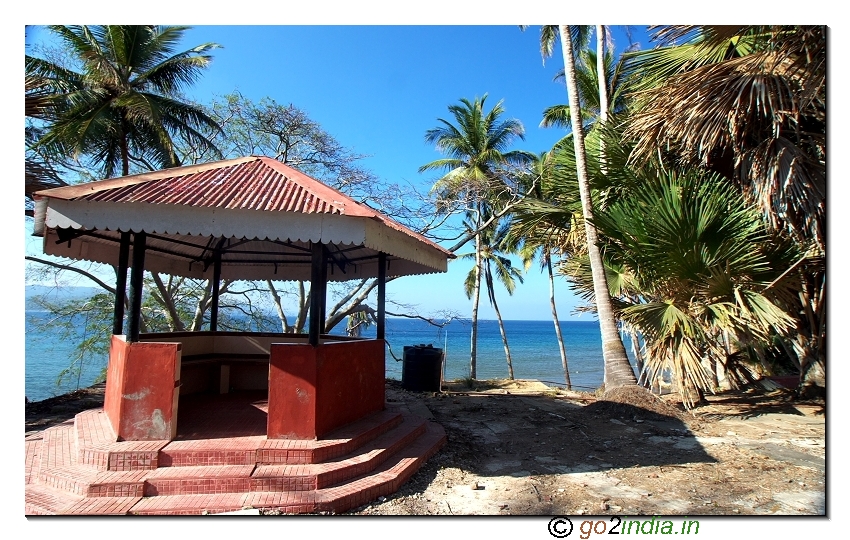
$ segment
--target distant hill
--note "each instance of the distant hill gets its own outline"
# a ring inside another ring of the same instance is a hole
[[[60,301],[73,299],[86,298],[103,291],[102,289],[91,287],[64,287],[37,285],[25,286],[25,304],[27,310],[39,308],[32,302],[33,297],[38,296],[46,296],[53,301]]]

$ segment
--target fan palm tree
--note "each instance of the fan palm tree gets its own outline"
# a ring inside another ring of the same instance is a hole
[[[687,407],[700,401],[702,392],[714,390],[712,372],[705,367],[706,359],[726,365],[730,356],[723,343],[723,337],[731,336],[740,349],[749,346],[763,348],[777,336],[787,335],[794,327],[793,320],[782,308],[782,296],[793,292],[774,285],[800,254],[790,242],[769,234],[757,212],[749,206],[731,184],[715,174],[709,175],[694,170],[681,174],[670,173],[653,178],[647,177],[643,184],[595,215],[594,222],[604,240],[611,285],[620,291],[617,309],[624,321],[640,331],[646,342],[646,369],[652,379],[666,369],[672,370]],[[591,290],[590,276],[584,276],[584,289]]]
[[[825,237],[826,217],[826,26],[672,26],[657,28],[655,39],[662,47],[628,55],[627,71],[642,73],[635,114],[630,118],[626,135],[637,143],[631,160],[639,165],[660,155],[674,165],[703,167],[720,172],[737,183],[748,200],[756,204],[774,229],[788,231],[808,254],[794,270],[803,287],[797,312],[798,332],[792,352],[801,366],[801,394],[825,392],[826,330]]]
[[[481,231],[482,249],[480,254],[481,268],[489,301],[496,314],[507,362],[509,379],[514,380],[514,373],[511,354],[501,314],[496,299],[494,274],[510,296],[515,292],[516,282],[523,283],[522,273],[514,267],[511,260],[507,255],[516,254],[516,249],[509,240],[510,225],[508,221],[501,224],[488,226]],[[467,298],[471,298],[476,291],[476,283],[480,284],[479,271],[479,266],[475,265],[470,271],[464,283],[464,288]],[[475,252],[459,256],[460,259],[475,259]],[[467,227],[471,227],[471,223],[467,223]]]
[[[534,156],[526,151],[508,150],[516,138],[524,140],[524,128],[517,119],[501,119],[504,109],[500,100],[490,111],[485,113],[484,106],[487,97],[486,93],[483,97],[470,100],[462,98],[460,103],[448,106],[455,123],[440,118],[438,127],[427,131],[425,137],[426,143],[433,144],[448,157],[431,162],[420,167],[419,172],[434,170],[447,171],[434,185],[432,190],[438,194],[441,200],[460,200],[466,203],[468,219],[474,232],[475,252],[475,279],[472,290],[472,321],[470,359],[470,378],[476,378],[478,309],[483,264],[482,251],[485,247],[481,235],[484,214],[490,212],[491,206],[497,203],[506,185],[504,169],[530,162]]]
[[[60,154],[87,157],[100,166],[105,177],[130,174],[130,162],[146,163],[148,167],[166,168],[180,165],[172,140],[172,133],[179,133],[201,147],[213,147],[212,143],[200,134],[199,127],[218,129],[217,125],[203,110],[180,99],[179,92],[196,80],[211,61],[210,51],[219,45],[207,43],[179,52],[175,52],[188,26],[121,25],[99,26],[49,26],[73,55],[81,70],[77,72],[40,58],[27,56],[27,75],[51,82],[53,93],[48,100],[56,113],[37,145]]]
[[[627,55],[628,71],[642,73],[637,112],[631,117],[626,135],[637,141],[633,160],[640,163],[656,153],[658,148],[670,148],[682,164],[706,166],[736,180],[745,188],[745,194],[763,210],[776,228],[785,228],[803,242],[813,240],[823,251],[825,247],[826,117],[826,28],[822,26],[674,26],[660,28],[654,37],[663,47]]]

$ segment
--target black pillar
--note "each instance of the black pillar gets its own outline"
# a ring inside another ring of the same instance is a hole
[[[378,274],[377,313],[377,324],[376,335],[377,339],[385,339],[385,316],[386,286],[386,254],[380,251],[378,258]]]
[[[221,269],[221,252],[217,249],[214,254],[214,270],[213,274],[210,322],[210,331],[217,331],[217,324],[219,304],[219,293]]]
[[[125,303],[127,275],[130,243],[130,231],[121,233],[118,266],[117,273],[115,297],[113,324],[113,335],[119,335],[123,334],[123,323]]]
[[[312,250],[311,279],[311,298],[308,342],[314,346],[318,346],[320,336],[323,332],[324,328],[327,282],[327,250],[324,244],[320,243],[312,243]]]
[[[135,342],[139,339],[141,316],[141,304],[143,284],[146,236],[146,232],[138,232],[133,234],[133,252],[130,281],[130,311],[128,319],[128,324],[129,330],[127,336],[127,342]]]

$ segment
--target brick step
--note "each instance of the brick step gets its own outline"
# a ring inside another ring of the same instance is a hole
[[[144,493],[145,497],[156,496],[251,492],[308,491],[325,487],[367,473],[396,452],[412,442],[425,431],[425,422],[417,417],[407,417],[401,424],[370,442],[344,458],[319,464],[289,465],[260,465],[255,468],[253,464],[238,465],[190,466],[163,467],[144,475]]]
[[[145,474],[151,471],[100,471],[83,466],[67,467],[45,469],[40,472],[38,478],[39,484],[87,497],[143,497]]]
[[[146,497],[141,500],[128,512],[134,515],[154,515],[158,516],[171,515],[191,515],[214,514],[239,510],[248,505],[244,502],[249,494],[246,493],[221,493],[217,494],[189,494]]]
[[[129,512],[135,515],[194,515],[224,513],[246,508],[273,509],[289,514],[300,514],[322,512],[341,513],[396,491],[419,469],[424,462],[446,443],[445,431],[438,425],[429,422],[425,424],[422,434],[409,444],[400,449],[371,472],[333,486],[312,491],[257,491],[244,493],[194,494],[170,495],[143,498]]]
[[[410,444],[403,448],[370,473],[333,486],[316,491],[316,512],[342,513],[366,504],[380,497],[394,493],[416,473],[425,462],[446,444],[445,430],[438,424],[427,421],[423,434]],[[299,513],[297,509],[291,511],[285,507],[280,507],[280,511],[286,513]]]
[[[321,489],[369,473],[397,452],[413,442],[426,431],[426,422],[418,417],[406,416],[401,424],[348,455],[331,461],[317,464],[293,465],[258,465],[252,476],[251,491],[275,492],[280,491],[303,491]]]
[[[122,471],[143,470],[150,470],[159,467],[158,458],[160,450],[168,444],[168,440],[134,441],[117,441],[108,418],[102,409],[93,409],[76,414],[74,421],[74,426],[76,442],[76,459],[78,463],[100,470]]]
[[[57,515],[62,513],[64,509],[71,507],[85,497],[38,484],[27,484],[25,487],[25,515]]]
[[[69,420],[61,424],[44,430],[43,435],[38,452],[39,454],[40,468],[44,469],[68,466],[73,466],[77,464],[76,453],[76,443],[74,425],[73,420]]]
[[[255,469],[254,463],[246,465],[227,465],[164,467],[147,473],[144,483],[144,493],[145,497],[162,496],[208,494],[243,493],[250,491],[252,483],[252,474]]]
[[[166,467],[265,464],[297,464],[318,463],[350,453],[401,423],[402,417],[400,413],[393,411],[381,411],[361,420],[338,429],[321,440],[316,441],[269,439],[262,437],[244,437],[219,440],[214,439],[201,441],[193,440],[170,442],[159,451],[158,462],[159,467]]]

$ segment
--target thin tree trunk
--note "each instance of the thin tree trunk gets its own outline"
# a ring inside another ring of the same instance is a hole
[[[170,322],[171,331],[184,331],[185,327],[176,308],[170,287],[166,286],[158,272],[150,272],[157,288],[159,298],[162,304],[165,308]]]
[[[560,354],[565,376],[566,388],[572,390],[567,357],[556,308],[555,296],[554,277],[551,259],[551,255],[547,249],[544,253],[548,273],[550,296],[550,305]]]
[[[638,333],[632,328],[630,330],[630,340],[633,353],[635,357],[638,376],[638,384],[646,387],[650,387],[644,368],[645,363],[640,349],[640,345]]]
[[[305,294],[305,288],[303,280],[298,282],[299,294],[299,310],[294,327],[294,333],[303,333],[311,298],[311,292]]]
[[[281,298],[276,288],[271,280],[266,280],[267,287],[272,296],[275,306],[277,314],[281,323],[282,331],[284,333],[290,332],[290,327],[288,323],[288,320],[282,306]]]
[[[604,366],[604,383],[606,390],[628,385],[636,385],[637,381],[627,355],[615,321],[603,263],[598,245],[596,228],[592,223],[593,213],[587,168],[585,148],[578,90],[576,79],[575,63],[568,25],[560,25],[560,33],[570,105],[573,137],[576,159],[579,188],[583,211],[588,253],[593,277],[595,303],[601,332]]]
[[[604,125],[608,120],[609,102],[609,98],[607,86],[607,76],[605,71],[604,62],[606,52],[605,37],[606,29],[604,25],[596,25],[597,45],[597,56],[596,63],[600,103],[599,122]]]
[[[481,279],[481,241],[480,232],[475,235],[475,247],[476,273],[473,294],[472,320],[471,339],[470,372],[470,379],[476,379],[477,375],[476,367],[477,359],[477,341],[478,319],[478,312],[480,291]]]
[[[492,279],[488,279],[489,288],[488,289],[489,298],[496,314],[504,349],[505,351],[509,375],[509,380],[514,380],[514,372],[512,364],[512,359],[502,318],[496,301],[495,294],[492,285]]]
[[[604,61],[606,48],[605,43],[605,25],[596,25],[597,47],[597,58],[596,63],[600,108],[598,122],[598,126],[602,127],[608,122],[609,99],[607,85],[607,78],[604,65]],[[605,141],[601,136],[599,150],[600,170],[603,175],[607,175],[607,161],[605,155]]]

